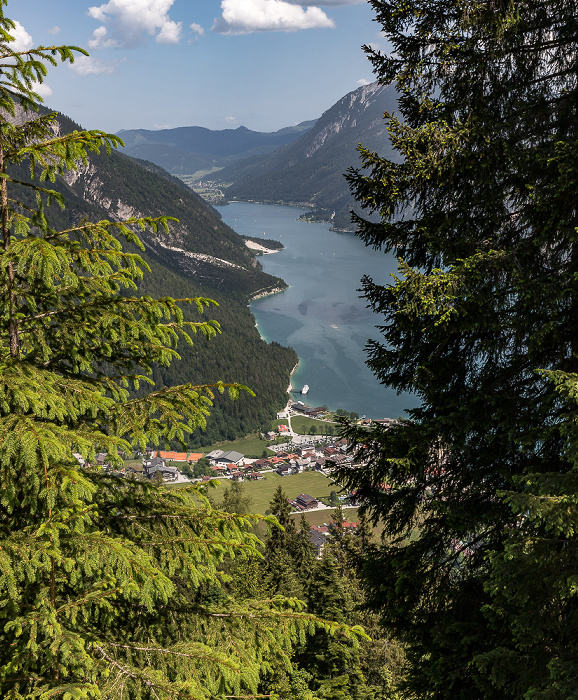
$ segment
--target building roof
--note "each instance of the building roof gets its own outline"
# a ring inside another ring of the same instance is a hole
[[[153,468],[162,467],[166,466],[164,460],[160,457],[156,457],[156,456],[151,459],[146,461],[145,463],[148,468]]]
[[[307,505],[309,504],[318,503],[317,499],[314,498],[307,494],[300,494],[295,500]]]
[[[235,451],[227,451],[229,452],[224,452],[220,457],[219,459],[222,459],[234,462],[236,462],[245,457],[242,453]]]

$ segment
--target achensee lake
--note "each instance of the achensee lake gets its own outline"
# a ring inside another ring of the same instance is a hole
[[[410,396],[397,394],[379,383],[365,364],[366,354],[364,347],[369,338],[380,339],[375,327],[382,320],[368,309],[358,290],[363,275],[368,275],[381,284],[391,282],[391,273],[396,273],[397,263],[393,257],[368,248],[352,234],[330,231],[327,224],[301,222],[297,220],[302,211],[292,207],[247,203],[234,203],[218,208],[225,222],[240,234],[283,242],[285,250],[259,257],[265,271],[285,280],[289,288],[280,293],[255,300],[250,306],[262,338],[294,347],[301,361],[292,381],[296,400],[301,398],[311,406],[326,405],[332,409],[341,408],[374,418],[397,417],[416,402]],[[308,396],[302,397],[297,393],[305,383],[311,387]]]

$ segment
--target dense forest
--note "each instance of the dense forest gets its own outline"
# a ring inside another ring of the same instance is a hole
[[[255,529],[261,525],[283,533],[274,517],[234,513],[212,506],[203,485],[174,489],[136,479],[121,479],[97,466],[96,453],[104,452],[115,466],[127,451],[174,440],[182,445],[206,420],[214,393],[224,392],[232,403],[247,391],[240,383],[216,383],[203,377],[198,384],[147,386],[149,374],[177,359],[177,348],[201,337],[216,340],[216,322],[198,316],[213,303],[204,297],[155,298],[137,286],[149,266],[140,255],[136,228],[148,235],[148,250],[155,249],[155,236],[172,236],[170,218],[147,216],[106,219],[65,220],[65,229],[54,228],[45,199],[65,206],[59,175],[77,183],[76,173],[90,165],[87,156],[118,144],[116,137],[99,131],[58,133],[56,115],[29,111],[39,99],[33,88],[45,76],[45,65],[72,61],[81,50],[71,47],[35,48],[21,54],[12,50],[14,22],[5,17],[0,1],[0,61],[5,67],[0,93],[0,495],[0,695],[11,700],[91,698],[158,700],[259,697],[281,674],[290,675],[294,656],[309,637],[323,634],[355,650],[366,635],[359,626],[310,612],[304,599],[256,589],[235,594],[226,567],[258,560],[263,547]],[[18,165],[31,164],[31,177],[25,187],[18,178]],[[190,321],[183,311],[189,306],[197,312]]]
[[[566,700],[577,696],[578,654],[577,523],[578,239],[578,17],[574,0],[524,0],[493,2],[371,0],[390,52],[364,47],[381,82],[398,88],[399,113],[388,115],[387,126],[399,157],[361,147],[362,165],[349,171],[349,180],[360,207],[379,218],[357,217],[358,236],[376,249],[393,253],[400,261],[399,273],[390,286],[365,277],[362,290],[380,322],[381,338],[368,344],[369,364],[382,383],[420,398],[408,419],[369,434],[351,425],[347,431],[363,468],[340,475],[385,529],[386,540],[367,556],[363,571],[370,602],[392,634],[405,644],[410,665],[406,693],[430,700]]]
[[[578,207],[578,16],[571,0],[508,0],[498,3],[456,0],[369,0],[393,52],[364,47],[383,86],[396,85],[400,112],[386,121],[395,155],[361,146],[361,164],[347,178],[363,215],[353,216],[364,243],[399,256],[399,272],[391,285],[363,279],[363,294],[380,322],[381,339],[369,342],[369,364],[382,383],[420,398],[408,419],[368,427],[339,418],[354,463],[331,474],[359,503],[360,522],[353,532],[337,506],[325,539],[315,538],[305,518],[293,523],[286,495],[278,488],[265,516],[254,515],[242,484],[231,483],[218,503],[203,484],[176,488],[111,473],[96,466],[98,452],[120,467],[123,453],[153,444],[199,440],[208,413],[213,412],[214,434],[228,435],[261,421],[284,391],[293,351],[260,341],[246,307],[251,294],[283,283],[264,274],[242,241],[205,205],[151,165],[140,166],[108,150],[119,144],[114,134],[64,130],[54,114],[32,114],[48,66],[71,62],[82,50],[67,46],[13,51],[15,23],[3,15],[7,0],[0,0],[0,472],[0,695],[11,700],[177,700],[272,698],[291,700],[566,700],[577,697],[578,655],[578,534]],[[256,403],[240,382],[263,387]],[[228,371],[239,373],[227,384],[214,381]]]

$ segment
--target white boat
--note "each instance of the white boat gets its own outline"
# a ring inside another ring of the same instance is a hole
[[[305,384],[302,389],[301,392],[302,395],[306,395],[309,391],[309,386],[306,384]]]

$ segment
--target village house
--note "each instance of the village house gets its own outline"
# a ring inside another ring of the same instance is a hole
[[[329,534],[329,528],[326,524],[319,526],[310,526],[310,530],[322,535],[325,536]]]
[[[320,533],[315,531],[311,528],[310,536],[310,540],[315,550],[315,557],[319,560],[322,556],[323,550],[326,543],[326,539],[324,535]]]
[[[329,446],[327,446],[323,451],[323,455],[324,453],[325,457],[329,457],[340,452],[339,448],[338,448],[333,445]]]
[[[325,468],[332,467],[341,466],[345,464],[348,460],[348,456],[338,453],[332,455],[326,459],[325,464]]]
[[[261,470],[266,469],[270,469],[272,465],[271,461],[268,459],[262,458],[253,462],[253,468],[256,469]]]
[[[154,478],[158,471],[165,481],[177,481],[179,473],[176,467],[167,467],[165,461],[160,457],[153,457],[150,459],[145,459],[143,462],[143,472],[146,477],[150,479]]]
[[[297,459],[295,463],[297,469],[298,469],[299,473],[303,472],[305,469],[309,467],[310,460],[306,459]]]
[[[318,507],[319,503],[316,499],[311,496],[307,494],[301,494],[293,501],[293,505],[295,506],[297,510],[309,510],[314,509]]]
[[[344,519],[341,526],[343,530],[353,533],[358,529],[358,522],[351,522]],[[337,528],[334,522],[329,525],[329,531],[331,532]]]

